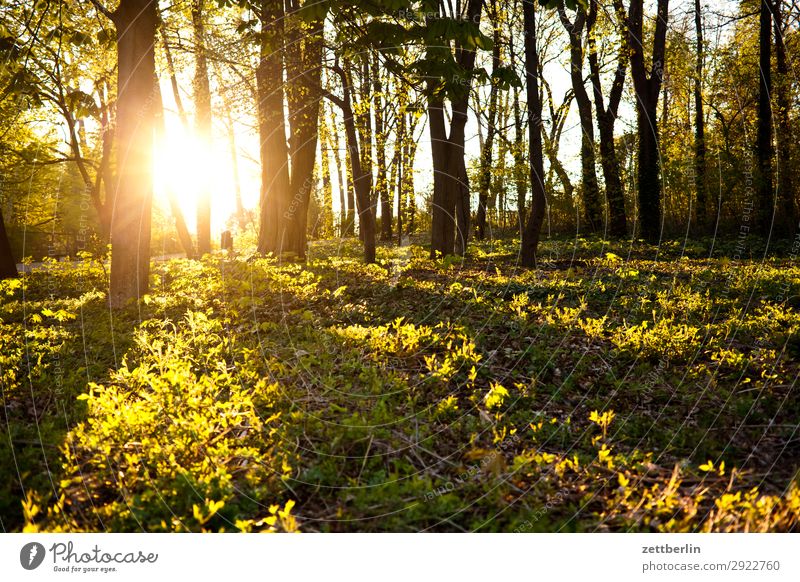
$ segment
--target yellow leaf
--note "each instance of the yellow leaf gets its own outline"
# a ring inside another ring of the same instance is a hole
[[[703,464],[699,466],[699,469],[706,472],[712,471],[714,469],[714,465],[712,461],[708,459],[707,463]]]

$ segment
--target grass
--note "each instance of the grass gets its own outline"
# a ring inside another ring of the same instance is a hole
[[[52,263],[21,280],[0,284],[0,381],[4,410],[0,443],[0,516],[7,531],[789,531],[800,524],[798,357],[800,353],[800,268],[790,255],[764,259],[753,245],[753,255],[740,259],[741,248],[698,241],[652,245],[577,239],[544,242],[540,269],[526,272],[515,266],[516,240],[475,243],[465,259],[428,260],[423,247],[380,248],[378,265],[362,265],[357,240],[317,242],[304,266],[245,254],[155,263],[151,293],[140,305],[112,315],[105,306],[105,271],[100,263]]]

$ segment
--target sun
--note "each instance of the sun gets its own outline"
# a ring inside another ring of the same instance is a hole
[[[229,227],[230,220],[237,210],[237,197],[241,198],[243,208],[252,210],[258,204],[261,179],[257,137],[247,132],[236,132],[235,139],[231,139],[231,128],[215,126],[211,141],[201,139],[193,129],[183,124],[177,115],[166,114],[165,119],[165,131],[154,141],[153,160],[154,198],[169,214],[171,206],[170,198],[175,200],[183,213],[187,226],[192,233],[196,233],[197,205],[203,193],[208,193],[211,201],[212,238],[216,239],[222,231]]]
[[[170,128],[165,134],[155,141],[153,161],[154,177],[154,192],[156,197],[167,203],[172,196],[177,201],[187,220],[190,230],[194,230],[192,217],[196,214],[197,202],[203,189],[211,186],[209,180],[215,180],[213,174],[219,172],[219,167],[208,164],[208,147],[188,131],[179,126]]]

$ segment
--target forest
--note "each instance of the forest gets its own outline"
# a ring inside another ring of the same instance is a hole
[[[800,149],[800,75],[800,2],[788,0],[0,0],[0,530],[10,532],[783,532],[800,530]]]

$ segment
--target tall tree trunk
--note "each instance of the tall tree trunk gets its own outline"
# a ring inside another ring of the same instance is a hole
[[[474,68],[476,51],[465,47],[457,47],[458,62],[466,77],[466,85],[460,87],[459,96],[451,101],[452,114],[448,133],[445,128],[444,111],[444,102],[441,95],[430,94],[428,98],[428,108],[434,178],[434,189],[431,234],[431,258],[459,253],[464,254],[469,234],[469,189],[465,161],[465,128],[469,102],[470,76]],[[468,22],[479,23],[482,11],[482,0],[468,0],[465,17]],[[458,230],[458,246],[454,229]]]
[[[662,202],[657,115],[658,100],[663,78],[665,48],[668,12],[668,0],[658,0],[656,23],[652,47],[651,68],[647,71],[644,54],[643,17],[643,0],[631,0],[627,19],[628,41],[631,63],[631,70],[637,105],[637,130],[639,141],[637,182],[639,206],[639,218],[642,236],[652,242],[658,241],[661,235],[662,217]],[[619,13],[621,6],[621,0],[615,0]]]
[[[795,206],[794,167],[792,163],[792,151],[794,147],[793,133],[790,115],[792,104],[791,89],[792,83],[786,51],[785,38],[786,33],[783,0],[774,0],[774,6],[773,13],[774,17],[775,43],[777,72],[775,93],[776,97],[778,128],[776,133],[777,147],[778,180],[776,228],[781,235],[791,235],[797,224],[797,210]]]
[[[195,107],[195,123],[197,135],[201,144],[201,150],[205,159],[199,160],[197,171],[202,174],[200,189],[198,193],[197,214],[197,248],[199,256],[211,252],[211,191],[209,165],[212,163],[210,154],[212,126],[210,87],[206,54],[204,21],[203,10],[204,0],[192,0],[191,11],[195,49],[195,70],[193,84],[193,88]]]
[[[280,254],[285,246],[285,235],[282,218],[286,204],[286,198],[290,189],[289,164],[284,112],[283,53],[284,27],[284,6],[282,0],[262,0],[259,9],[259,17],[262,29],[259,63],[256,70],[261,167],[260,220],[258,243],[258,252]]]
[[[758,165],[757,178],[757,227],[762,235],[766,236],[770,234],[774,211],[774,205],[772,175],[772,160],[774,152],[772,141],[772,117],[771,94],[772,89],[771,68],[771,36],[772,24],[771,5],[769,0],[761,0],[759,16],[759,85],[757,139],[756,149]]]
[[[541,126],[542,105],[538,83],[539,57],[536,42],[536,10],[533,0],[522,0],[525,54],[526,90],[528,108],[529,154],[531,193],[531,208],[522,238],[520,258],[523,267],[536,267],[538,247],[542,225],[546,210],[547,202],[544,186],[544,177]]]
[[[558,12],[563,25],[568,33],[570,44],[570,75],[574,94],[577,105],[581,127],[581,191],[584,210],[584,217],[590,231],[597,231],[602,229],[602,213],[596,169],[594,145],[594,133],[591,101],[586,90],[583,75],[583,55],[582,36],[586,20],[586,13],[582,7],[578,7],[576,17],[574,22],[569,21],[563,0],[558,4]]]
[[[116,125],[117,157],[117,179],[112,202],[111,235],[112,250],[109,300],[112,308],[122,307],[131,299],[137,300],[148,292],[149,283],[152,192],[152,160],[154,103],[152,98],[155,75],[154,46],[157,27],[157,3],[153,0],[123,0],[111,15],[117,32],[118,84]]]
[[[436,259],[438,255],[453,254],[455,201],[451,199],[450,189],[446,180],[447,162],[449,155],[449,143],[446,130],[444,115],[444,103],[440,96],[431,96],[428,103],[429,131],[430,131],[433,174],[432,222],[431,231],[431,258]]]
[[[16,266],[16,262],[13,255],[7,233],[2,212],[2,208],[0,208],[0,280],[18,277],[18,272]]]
[[[601,164],[603,172],[608,212],[608,231],[611,236],[620,237],[625,236],[627,231],[627,222],[624,201],[624,191],[621,176],[620,164],[614,139],[614,128],[623,91],[628,59],[627,44],[623,41],[619,51],[617,67],[612,84],[608,105],[606,106],[602,89],[600,69],[594,29],[597,16],[597,0],[591,0],[587,22],[590,73],[594,95],[596,117],[599,131]],[[624,21],[624,12],[617,15],[620,21]]]
[[[702,16],[700,0],[694,0],[694,13],[696,37],[696,57],[694,86],[695,124],[695,181],[696,203],[696,219],[698,227],[702,232],[708,224],[708,191],[706,183],[706,151],[704,105],[702,95],[704,59],[704,48]]]
[[[286,237],[286,249],[301,258],[305,258],[307,247],[307,226],[309,202],[314,183],[314,174],[317,146],[319,111],[322,93],[321,87],[322,41],[322,20],[307,21],[299,12],[299,7],[294,4],[288,20],[291,30],[288,40],[293,48],[286,57],[288,110],[290,118],[291,158],[290,198],[282,215]]]

